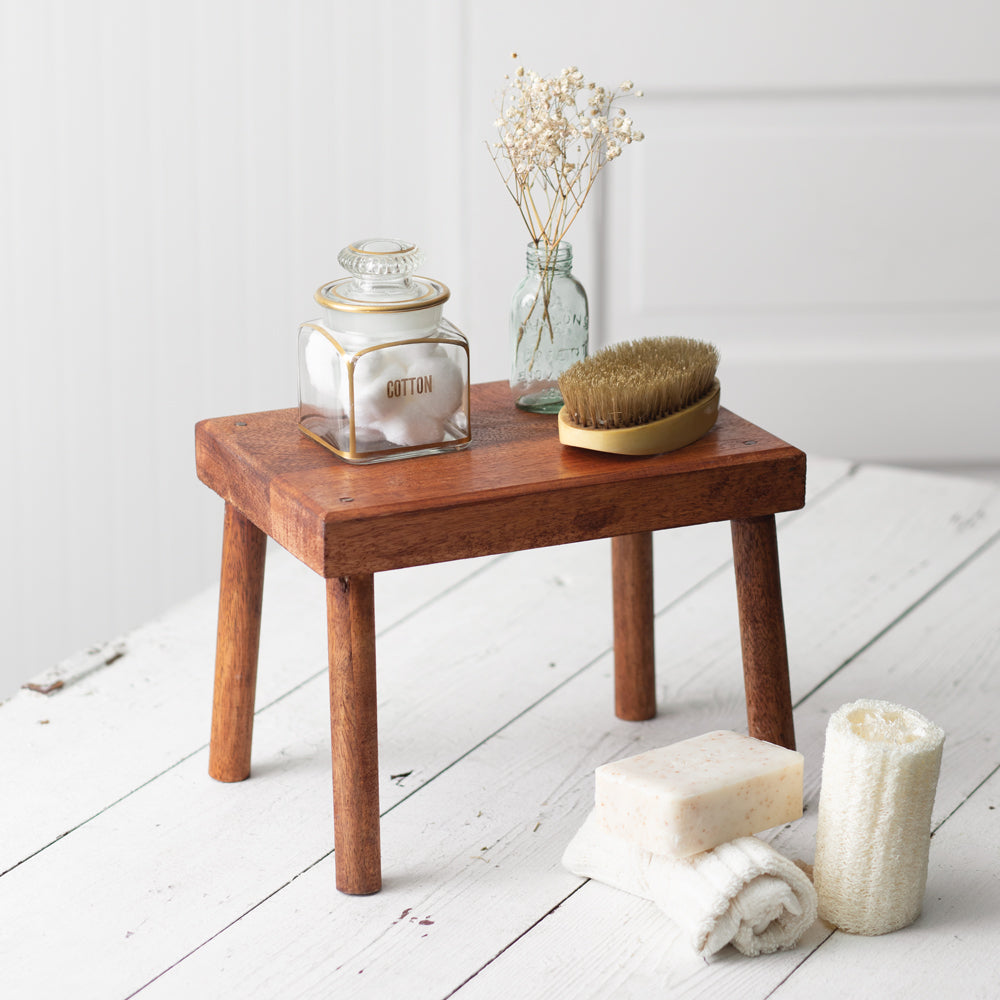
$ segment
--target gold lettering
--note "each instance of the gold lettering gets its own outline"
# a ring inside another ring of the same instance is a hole
[[[387,398],[396,398],[433,392],[432,375],[409,376],[402,379],[387,380],[386,391]]]

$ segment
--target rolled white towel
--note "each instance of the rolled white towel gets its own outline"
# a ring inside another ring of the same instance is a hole
[[[806,874],[791,861],[760,839],[749,835],[682,859],[656,855],[603,829],[592,812],[563,855],[563,865],[570,871],[652,901],[684,931],[694,950],[706,958],[729,944],[748,957],[794,947],[817,917],[816,891]]]

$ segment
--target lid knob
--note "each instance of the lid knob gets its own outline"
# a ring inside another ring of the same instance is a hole
[[[409,241],[393,238],[373,238],[356,241],[342,249],[338,256],[338,262],[357,279],[363,282],[382,279],[396,280],[408,278],[422,264],[423,254],[416,245]]]

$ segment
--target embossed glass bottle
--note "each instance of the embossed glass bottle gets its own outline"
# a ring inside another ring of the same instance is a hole
[[[346,246],[337,259],[350,275],[322,286],[314,296],[323,308],[322,318],[302,324],[299,329],[299,429],[350,463],[361,464],[460,449],[470,442],[469,395],[469,352],[467,338],[442,316],[442,306],[451,293],[443,283],[413,274],[423,256],[413,243],[396,239],[366,239]]]
[[[510,378],[511,390],[517,407],[533,412],[554,413],[563,405],[557,382],[559,375],[574,363],[587,355],[589,331],[588,303],[585,290],[572,273],[572,246],[564,240],[551,250],[528,242],[526,256],[526,275],[511,298],[510,331],[512,362]]]

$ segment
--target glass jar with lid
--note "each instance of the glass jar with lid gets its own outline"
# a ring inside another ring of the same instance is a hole
[[[441,282],[413,274],[423,257],[416,245],[401,239],[379,238],[358,241],[341,250],[337,260],[350,274],[321,286],[314,297],[323,308],[323,316],[299,326],[299,427],[307,435],[348,462],[361,464],[466,448],[470,440],[469,387],[469,351],[467,338],[441,314],[450,292]]]

